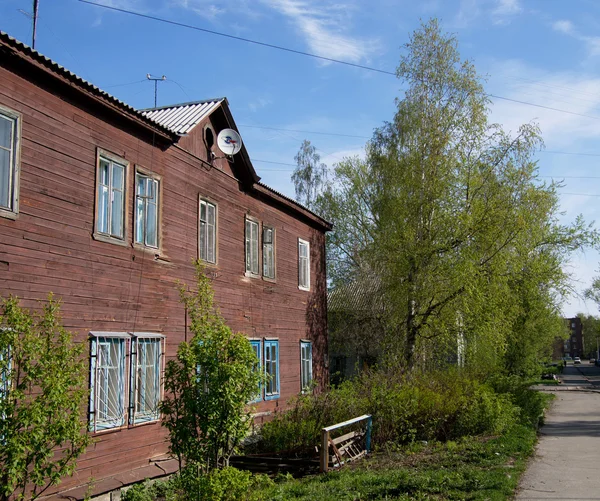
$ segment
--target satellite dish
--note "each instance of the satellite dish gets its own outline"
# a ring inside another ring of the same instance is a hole
[[[217,145],[220,150],[226,155],[232,156],[238,153],[242,146],[242,140],[239,134],[235,130],[231,129],[224,129],[219,132],[217,139]]]

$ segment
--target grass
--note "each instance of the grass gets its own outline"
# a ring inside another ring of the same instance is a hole
[[[296,480],[290,477],[284,477],[264,492],[264,500],[308,500],[331,501],[387,500],[505,500],[513,496],[520,476],[526,468],[526,460],[531,454],[537,439],[536,432],[531,426],[515,425],[507,430],[502,436],[490,437],[466,437],[458,441],[417,443],[402,447],[389,445],[371,454],[367,459],[348,466],[342,470]],[[545,395],[544,399],[550,400],[552,395]]]

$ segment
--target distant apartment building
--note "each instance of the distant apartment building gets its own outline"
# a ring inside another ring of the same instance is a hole
[[[584,354],[584,346],[583,325],[581,319],[577,316],[572,318],[567,318],[566,320],[568,324],[569,332],[569,337],[564,342],[564,356],[570,356],[571,358],[578,357],[582,357]]]

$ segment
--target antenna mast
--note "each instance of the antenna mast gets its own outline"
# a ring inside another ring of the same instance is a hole
[[[159,81],[164,81],[168,78],[164,75],[161,77],[152,77],[150,73],[149,72],[146,76],[148,80],[154,81],[154,108],[158,107],[157,106],[157,85]]]
[[[36,37],[37,25],[38,14],[39,0],[33,0],[33,21],[32,42],[32,49],[35,50]]]

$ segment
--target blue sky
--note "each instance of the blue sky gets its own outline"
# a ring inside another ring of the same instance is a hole
[[[562,112],[495,98],[491,107],[492,119],[514,132],[522,122],[538,122],[547,148],[538,155],[541,175],[565,180],[560,196],[566,222],[581,213],[589,222],[600,218],[600,3],[593,0],[550,1],[540,0],[342,0],[96,0],[99,3],[387,71],[394,71],[409,34],[424,20],[436,15],[445,30],[457,35],[462,57],[472,59],[480,73],[488,76],[487,90],[490,94],[557,109]],[[147,73],[168,78],[159,84],[159,105],[226,96],[258,173],[266,184],[290,196],[294,195],[290,177],[295,155],[303,139],[310,139],[330,167],[345,156],[359,154],[374,129],[394,116],[394,99],[402,94],[402,84],[393,76],[293,54],[104,9],[73,0],[40,0],[37,50],[134,107],[144,108],[153,106],[153,84],[145,79]],[[30,45],[31,21],[20,11],[31,12],[32,0],[1,0],[0,5],[0,29]],[[597,270],[600,256],[593,250],[576,255],[568,269],[573,274],[577,290],[584,290]],[[573,297],[563,310],[567,316],[580,312],[598,314],[597,306]]]

